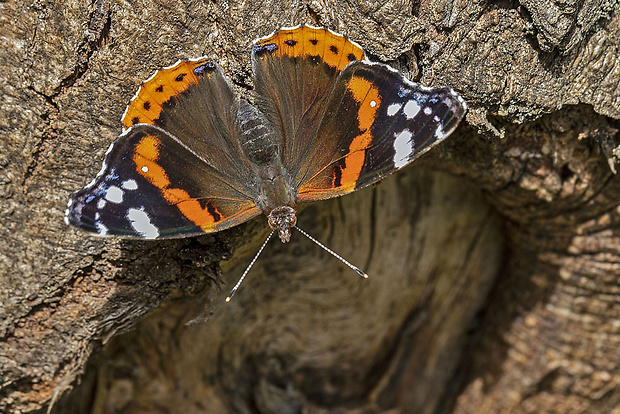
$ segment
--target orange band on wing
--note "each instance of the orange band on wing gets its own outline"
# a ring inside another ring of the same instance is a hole
[[[343,193],[353,191],[362,170],[365,159],[365,151],[370,145],[372,141],[372,137],[370,129],[375,120],[377,110],[381,103],[381,99],[378,89],[368,80],[354,76],[348,82],[346,87],[353,97],[360,105],[357,116],[358,124],[358,129],[363,132],[354,138],[349,146],[348,154],[345,159],[345,166],[339,173],[339,179]]]
[[[123,117],[122,122],[126,129],[138,123],[144,123],[153,125],[155,120],[160,116],[162,109],[162,104],[167,101],[185,91],[192,85],[198,85],[198,80],[193,70],[199,66],[207,63],[207,59],[201,59],[197,60],[182,60],[172,67],[160,69],[150,78],[142,84],[135,97],[131,100]]]
[[[344,69],[351,61],[364,59],[364,50],[343,36],[330,31],[324,28],[315,28],[307,26],[301,26],[293,29],[281,29],[267,38],[261,40],[257,43],[261,46],[265,46],[271,44],[276,45],[277,49],[274,53],[279,57],[287,56],[292,58],[314,56],[319,56],[328,65],[340,71]]]
[[[207,203],[204,208],[200,205],[199,201],[193,198],[184,190],[177,188],[170,188],[170,181],[165,171],[157,162],[161,142],[156,136],[145,135],[136,146],[133,160],[136,166],[136,171],[161,191],[163,197],[170,203],[175,205],[186,218],[205,231],[212,231],[215,227],[216,223],[221,220],[222,215],[212,203]]]

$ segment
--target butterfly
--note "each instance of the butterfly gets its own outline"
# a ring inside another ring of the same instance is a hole
[[[185,59],[156,72],[144,82],[130,102],[122,118],[124,131],[109,147],[100,172],[90,184],[70,196],[65,215],[65,222],[102,236],[150,239],[185,237],[220,231],[240,224],[265,213],[269,225],[282,242],[289,242],[292,228],[296,228],[296,205],[341,196],[371,185],[404,167],[442,141],[452,133],[468,109],[465,101],[449,87],[429,88],[411,82],[390,66],[369,61],[358,44],[325,28],[302,25],[294,28],[283,28],[254,42],[251,56],[254,85],[253,101],[236,96],[218,64],[207,58]]]

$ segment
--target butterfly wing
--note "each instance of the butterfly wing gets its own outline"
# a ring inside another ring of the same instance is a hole
[[[71,196],[66,215],[67,222],[89,231],[96,232],[103,236],[108,235],[148,238],[180,237],[217,231],[237,225],[261,213],[244,188],[236,187],[228,180],[224,178],[197,154],[185,146],[180,140],[159,127],[139,124],[126,131],[112,144],[106,156],[102,170],[92,183]]]
[[[450,88],[426,88],[407,80],[399,72],[384,64],[358,61],[350,64],[339,76],[330,95],[326,110],[316,136],[315,144],[308,157],[312,162],[301,162],[308,167],[293,178],[294,185],[298,190],[298,202],[306,202],[320,200],[342,195],[374,183],[391,173],[407,165],[451,134],[466,113],[466,102]]]
[[[127,128],[139,123],[144,123],[159,126],[180,140],[189,148],[198,153],[223,176],[238,182],[248,181],[252,176],[252,166],[242,152],[236,120],[239,103],[219,66],[205,58],[190,60],[182,60],[171,66],[160,70],[144,82],[128,106],[122,119],[123,126]]]
[[[261,213],[254,203],[258,193],[258,185],[248,160],[243,154],[235,121],[238,106],[231,89],[218,66],[204,59],[181,61],[171,67],[162,69],[144,83],[131,101],[122,120],[127,130],[110,146],[100,173],[89,185],[71,196],[66,213],[66,221],[84,229],[103,235],[149,238],[181,237],[217,231],[239,224]]]
[[[273,126],[279,140],[279,152],[283,164],[293,176],[305,166],[300,165],[300,160],[307,160],[307,154],[311,147],[331,91],[338,74],[352,61],[365,59],[363,50],[358,45],[327,29],[303,25],[295,28],[283,28],[271,35],[257,40],[254,45],[252,55],[257,107],[262,111]]]

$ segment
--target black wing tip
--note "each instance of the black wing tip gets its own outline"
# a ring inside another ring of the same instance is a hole
[[[97,225],[94,215],[85,214],[84,209],[88,206],[86,199],[90,192],[87,187],[72,194],[69,199],[65,212],[64,219],[65,224],[74,226],[88,232],[97,234],[101,236],[107,236],[106,227],[101,224]]]

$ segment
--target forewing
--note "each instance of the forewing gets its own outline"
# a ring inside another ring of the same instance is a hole
[[[240,187],[212,167],[199,155],[178,138],[156,126],[139,124],[124,132],[109,148],[101,172],[88,186],[72,195],[68,204],[65,219],[69,223],[102,236],[113,235],[151,239],[189,236],[218,231],[237,225],[261,213],[254,203],[252,193],[246,188]]]
[[[350,64],[340,75],[331,93],[312,151],[308,156],[308,161],[300,161],[308,167],[293,178],[293,182],[298,191],[298,202],[305,202],[325,199],[345,194],[376,182],[391,173],[407,165],[450,135],[466,113],[466,102],[450,88],[427,88],[408,81],[398,72],[384,64],[358,61]]]
[[[169,67],[159,70],[143,83],[129,104],[121,121],[125,128],[142,123],[158,126],[177,138],[187,147],[199,154],[204,161],[219,172],[222,176],[239,183],[250,180],[252,176],[252,168],[242,150],[239,140],[238,129],[235,122],[239,103],[222,72],[217,64],[205,58],[190,60],[181,60]]]
[[[279,151],[284,167],[295,176],[302,167],[299,161],[307,158],[308,151],[310,151],[331,91],[338,74],[352,61],[365,59],[364,52],[358,45],[327,29],[303,25],[295,28],[283,28],[271,35],[257,40],[254,45],[252,55],[257,107],[262,111],[273,126],[279,141]]]

